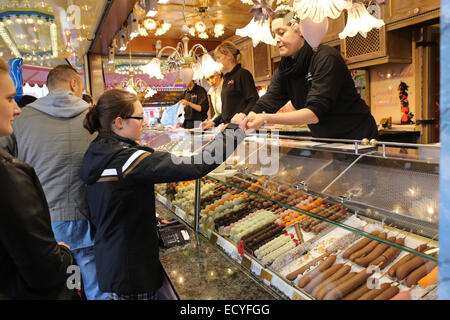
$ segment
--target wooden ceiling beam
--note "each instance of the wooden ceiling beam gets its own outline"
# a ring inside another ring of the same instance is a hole
[[[127,50],[123,51],[129,53],[131,47],[131,53],[142,53],[146,54],[155,55],[156,53],[156,41],[160,39],[162,43],[162,47],[169,46],[176,47],[178,42],[181,42],[181,39],[178,39],[163,37],[154,38],[150,37],[137,37],[128,44]],[[208,52],[213,50],[222,42],[217,40],[206,40],[190,39],[188,45],[188,49],[190,49],[196,44],[200,44],[206,48]]]

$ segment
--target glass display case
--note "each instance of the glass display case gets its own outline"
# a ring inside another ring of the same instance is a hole
[[[190,224],[195,225],[196,210],[199,222],[199,232],[262,282],[288,299],[362,300],[395,299],[435,299],[437,280],[439,201],[439,161],[434,157],[423,156],[423,146],[369,143],[362,141],[336,141],[270,136],[254,135],[247,138],[227,161],[205,177],[196,181],[156,185],[157,199]],[[182,131],[159,133],[169,136],[167,143],[152,147],[185,155],[197,153],[214,135]],[[198,210],[195,204],[195,184],[200,186],[197,191]],[[153,133],[144,138],[151,147]]]

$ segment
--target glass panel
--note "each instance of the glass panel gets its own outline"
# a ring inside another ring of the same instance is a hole
[[[423,221],[437,224],[439,220],[439,180],[439,165],[398,159],[385,159],[373,156],[364,156],[335,182],[323,192],[331,195],[338,196],[349,193],[352,201],[387,210],[402,215],[411,216]]]

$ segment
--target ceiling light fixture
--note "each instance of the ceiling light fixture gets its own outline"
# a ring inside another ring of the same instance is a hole
[[[244,37],[248,37],[252,39],[253,46],[256,47],[259,42],[263,42],[270,45],[274,46],[276,45],[276,41],[273,37],[270,30],[270,23],[269,19],[259,21],[255,21],[254,17],[249,24],[243,28],[236,30],[235,34]]]
[[[138,19],[137,15],[133,9],[132,14],[131,12],[128,23],[130,32],[129,36],[131,40],[135,38],[139,35],[139,26]]]
[[[317,23],[321,22],[324,18],[328,17],[334,19],[338,18],[344,9],[350,9],[352,6],[352,0],[329,0],[325,1],[321,0],[297,0],[293,2],[293,7],[296,12],[298,17],[302,20],[308,18],[310,18],[313,22]]]
[[[119,51],[125,51],[127,48],[127,36],[126,32],[124,28],[122,28],[119,33],[118,37],[118,41]]]
[[[157,57],[152,59],[144,68],[144,72],[146,73],[151,77],[155,77],[158,79],[163,79],[163,73],[172,72],[178,72],[182,70],[191,68],[196,70],[200,77],[204,77],[205,74],[211,66],[210,60],[213,60],[206,49],[200,44],[196,44],[188,51],[188,46],[189,38],[185,35],[184,35],[181,42],[178,43],[176,47],[167,46],[162,48],[158,53]],[[162,62],[161,59],[162,53],[166,50],[171,50],[172,52],[168,57],[166,61]],[[203,52],[202,58],[199,60],[195,53],[200,48]],[[193,65],[200,62],[200,68]]]
[[[2,38],[15,57],[31,57],[36,56],[36,59],[47,59],[49,54],[53,57],[58,57],[58,32],[52,7],[47,7],[38,8],[36,4],[33,9],[28,1],[24,1],[20,4],[19,1],[9,1],[6,5],[0,4],[0,32]],[[23,44],[23,39],[31,38],[34,44],[42,43],[41,47],[36,46],[35,52],[29,52],[27,47]],[[48,27],[48,37],[38,36],[38,32],[42,34],[46,34],[45,27]],[[27,30],[29,34],[23,33],[24,30]],[[34,31],[35,35],[29,33]],[[24,51],[19,50],[24,49]]]
[[[271,33],[270,26],[270,22],[269,17],[273,14],[273,10],[271,8],[272,2],[273,0],[268,1],[264,0],[253,0],[254,5],[249,12],[254,16],[248,25],[240,29],[236,29],[235,34],[244,37],[248,37],[252,39],[253,46],[256,47],[259,42],[263,42],[267,44],[275,46],[276,42]]]
[[[195,28],[197,31],[197,32],[201,33],[205,32],[206,28],[206,26],[204,22],[203,21],[199,21],[195,23]]]
[[[151,31],[155,29],[156,29],[157,25],[157,23],[154,19],[150,18],[148,18],[143,21],[143,23],[144,27],[148,30]]]
[[[224,25],[220,24],[216,24],[214,27],[214,36],[217,38],[223,35],[224,33]]]
[[[346,37],[351,37],[355,36],[358,32],[365,38],[367,37],[367,33],[374,28],[380,28],[384,25],[384,21],[382,19],[378,19],[369,14],[369,13],[364,5],[360,3],[354,3],[352,7],[348,12],[348,18],[347,23],[343,31],[339,35],[340,40]]]
[[[115,58],[115,49],[112,45],[110,48],[109,46],[108,59],[108,63],[110,64],[114,64]]]

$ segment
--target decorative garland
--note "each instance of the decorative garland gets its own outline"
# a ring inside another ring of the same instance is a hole
[[[409,87],[406,83],[402,82],[400,82],[400,84],[398,88],[400,101],[401,103],[401,109],[402,115],[401,120],[401,124],[412,124],[415,123],[411,120],[414,116],[409,110],[408,94],[407,91]]]

